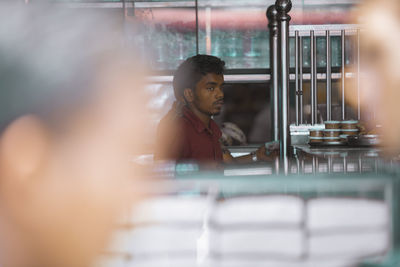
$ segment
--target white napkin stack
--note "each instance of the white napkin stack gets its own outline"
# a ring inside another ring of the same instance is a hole
[[[210,203],[208,198],[200,196],[165,196],[146,200],[137,207],[130,217],[128,227],[117,230],[109,250],[111,257],[99,263],[99,267],[106,266],[107,261],[114,267],[154,267],[158,266],[189,267],[259,267],[342,267],[355,266],[360,258],[384,254],[390,247],[390,208],[384,201],[352,198],[318,198],[306,201],[297,196],[277,195],[256,196],[235,197]],[[119,259],[116,255],[122,255]]]
[[[261,257],[284,258],[291,259],[295,258],[299,259],[304,252],[304,233],[303,229],[304,215],[304,202],[301,198],[293,196],[278,195],[264,196],[238,197],[224,200],[218,203],[212,217],[213,229],[211,233],[211,251],[216,254],[221,256],[224,260],[230,257],[243,257],[244,258],[256,255]]]
[[[163,197],[159,197],[146,200],[138,204],[132,212],[130,222],[135,225],[141,224],[152,223],[162,224],[165,223],[179,223],[177,224],[193,223],[202,224],[207,210],[209,209],[209,203],[207,198],[202,196],[167,196]]]
[[[321,198],[309,200],[307,207],[307,223],[309,235],[309,256],[312,258],[354,258],[384,254],[390,248],[390,216],[389,208],[385,202],[376,200],[344,198]]]
[[[133,227],[128,236],[129,242],[122,241],[124,250],[128,250],[132,258],[129,265],[133,267],[140,266],[196,266],[198,250],[198,241],[202,238],[205,221],[210,208],[210,203],[208,197],[198,196],[182,196],[172,195],[148,199],[144,201],[135,207],[130,218],[130,223]]]
[[[202,265],[198,265],[195,258],[180,258],[168,257],[160,258],[152,257],[154,258],[142,259],[133,259],[130,261],[126,267],[202,267]],[[208,265],[203,267],[213,267],[213,264],[212,266]],[[112,267],[114,266],[110,266],[108,267]]]
[[[308,201],[307,206],[307,223],[310,230],[314,231],[347,228],[378,228],[387,227],[389,224],[389,207],[382,201],[366,199],[338,198],[319,198]]]
[[[389,241],[388,234],[385,230],[370,231],[363,233],[344,233],[338,232],[327,235],[312,235],[309,239],[309,253],[310,257],[321,258],[359,258],[367,256],[381,255],[387,251],[389,247]]]
[[[213,221],[220,226],[237,225],[244,224],[249,225],[260,224],[265,226],[272,225],[283,225],[298,226],[303,222],[304,202],[301,198],[293,196],[277,195],[272,195],[270,196],[263,196],[241,197],[233,198],[222,201],[217,205],[214,213],[213,214]]]
[[[287,260],[264,260],[250,259],[246,260],[242,259],[236,260],[238,259],[228,259],[230,260],[225,260],[217,262],[209,267],[350,267],[357,266],[358,261],[344,260],[328,260],[313,261],[308,259],[291,261]]]
[[[202,228],[192,228],[172,227],[160,225],[153,225],[155,226],[139,227],[133,230],[130,236],[131,237],[130,246],[130,250],[133,256],[148,255],[156,254],[157,255],[163,254],[180,255],[178,254],[187,255],[196,255],[197,251],[197,241],[202,235]]]
[[[236,229],[230,230],[216,231],[211,234],[211,251],[224,257],[237,256],[249,257],[255,255],[255,257],[260,256],[261,259],[267,257],[272,258],[295,259],[299,259],[302,255],[304,251],[304,235],[301,228],[295,228],[293,229],[256,229],[242,230]]]

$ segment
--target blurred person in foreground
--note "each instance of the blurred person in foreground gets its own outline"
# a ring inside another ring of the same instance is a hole
[[[377,133],[381,134],[383,143],[388,156],[399,155],[400,151],[400,122],[398,117],[400,112],[400,70],[399,66],[400,60],[400,1],[396,0],[369,0],[363,2],[361,6],[357,9],[356,17],[362,26],[361,37],[361,73],[365,74],[360,76],[360,97],[362,105],[361,111],[370,112],[371,106],[376,105],[377,108],[375,116],[375,120],[370,120],[370,128],[375,128],[375,125],[382,125],[381,129],[376,127]],[[357,101],[357,90],[353,86],[347,95],[347,100],[356,107]]]
[[[147,120],[143,111],[146,100],[142,93],[141,82],[142,76],[135,65],[137,58],[123,42],[119,31],[120,23],[109,17],[94,15],[88,11],[60,10],[53,6],[41,5],[1,4],[0,9],[0,184],[0,266],[81,267],[91,266],[97,255],[105,246],[122,206],[136,199],[130,191],[138,182],[134,178],[140,177],[140,173],[129,164],[129,156],[140,148],[143,137],[143,125]]]
[[[173,79],[174,94],[176,101],[170,111],[161,121],[158,127],[155,154],[155,160],[194,161],[212,166],[217,166],[221,163],[249,163],[261,160],[266,161],[273,158],[267,155],[265,146],[262,146],[252,153],[241,157],[233,158],[229,151],[222,146],[220,141],[222,134],[220,128],[211,117],[220,113],[224,103],[224,70],[225,62],[215,56],[205,55],[196,55],[185,60],[177,69]]]

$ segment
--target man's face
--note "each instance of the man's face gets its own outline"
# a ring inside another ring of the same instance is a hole
[[[221,110],[224,103],[224,93],[223,91],[224,79],[223,75],[219,75],[212,73],[208,73],[197,83],[194,92],[194,100],[192,104],[196,109],[202,113],[210,116],[219,114]]]

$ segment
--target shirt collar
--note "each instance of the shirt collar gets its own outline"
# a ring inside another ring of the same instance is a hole
[[[207,128],[203,122],[187,107],[185,106],[183,109],[183,116],[187,119],[188,119],[191,124],[193,125],[197,132],[202,133],[200,132],[206,131],[210,133],[211,134],[215,134],[219,137],[223,135],[222,134],[217,124],[211,119],[210,120],[210,128]]]

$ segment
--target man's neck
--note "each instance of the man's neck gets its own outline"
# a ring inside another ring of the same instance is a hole
[[[211,116],[208,115],[203,113],[194,107],[192,106],[188,106],[189,109],[202,121],[207,128],[209,128],[210,120],[211,120]]]

